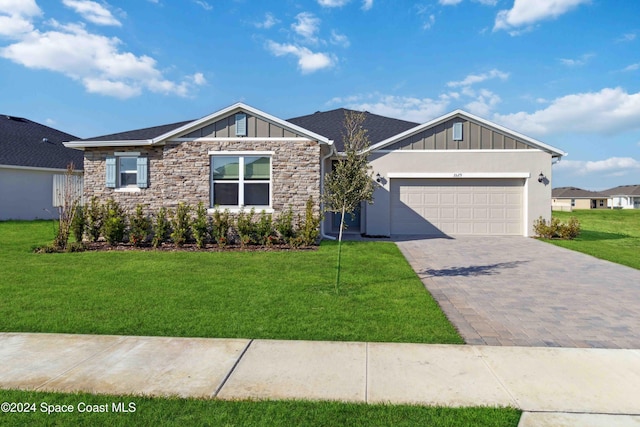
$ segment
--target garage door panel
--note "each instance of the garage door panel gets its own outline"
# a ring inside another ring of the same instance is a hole
[[[522,235],[523,179],[391,179],[391,234],[454,234],[502,235],[507,234]]]

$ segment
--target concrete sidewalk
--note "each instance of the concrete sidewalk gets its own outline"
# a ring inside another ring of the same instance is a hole
[[[290,399],[335,400],[368,403],[402,403],[453,406],[512,406],[524,411],[520,426],[573,425],[640,425],[640,350],[622,350],[373,343],[107,336],[48,334],[0,333],[0,388],[65,392],[80,391],[102,394],[129,394],[230,399]]]

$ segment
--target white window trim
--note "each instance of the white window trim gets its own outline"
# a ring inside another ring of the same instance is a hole
[[[136,175],[136,184],[133,184],[125,186],[121,185],[121,177],[122,171],[120,165],[120,160],[123,158],[136,158],[140,157],[140,152],[115,152],[114,155],[116,158],[116,190],[120,190],[120,192],[136,192],[141,191],[137,184],[137,167],[134,171]],[[129,191],[123,191],[127,189]]]
[[[258,211],[272,212],[273,188],[272,168],[273,152],[267,151],[209,151],[210,161],[210,202],[212,205],[214,198],[214,185],[216,181],[213,178],[213,170],[211,169],[212,157],[238,157],[239,161],[239,178],[236,180],[221,180],[218,182],[231,183],[238,183],[238,197],[239,205],[219,205],[209,208],[210,214],[217,210],[223,211],[228,209],[231,213],[238,213],[242,211],[249,212],[252,208]],[[269,205],[245,205],[239,202],[244,202],[244,186],[245,182],[244,175],[245,157],[269,157],[269,180],[248,180],[248,182],[265,183],[269,185]]]
[[[115,192],[120,193],[136,193],[141,192],[141,189],[138,187],[134,187],[130,186],[128,187],[118,187],[112,190]]]

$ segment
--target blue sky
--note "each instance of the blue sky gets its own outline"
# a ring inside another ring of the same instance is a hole
[[[198,118],[240,101],[283,119],[341,107],[353,108],[421,123],[460,108],[569,152],[554,168],[553,186],[575,186],[596,190],[640,181],[640,2],[593,0],[436,0],[425,1],[369,0],[226,0],[0,0],[0,113],[25,117],[82,137],[86,137]]]

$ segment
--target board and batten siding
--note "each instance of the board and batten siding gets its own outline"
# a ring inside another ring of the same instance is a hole
[[[490,128],[462,118],[453,118],[447,121],[417,133],[391,145],[384,147],[383,151],[394,150],[500,150],[509,149],[524,150],[533,148],[527,144]],[[453,123],[462,123],[462,140],[453,140]]]
[[[269,122],[247,113],[246,116],[246,137],[255,138],[296,138],[303,136],[275,124]],[[186,134],[178,136],[181,138],[199,138],[203,137],[218,138],[227,138],[236,137],[236,126],[235,115],[233,114],[222,119]]]

